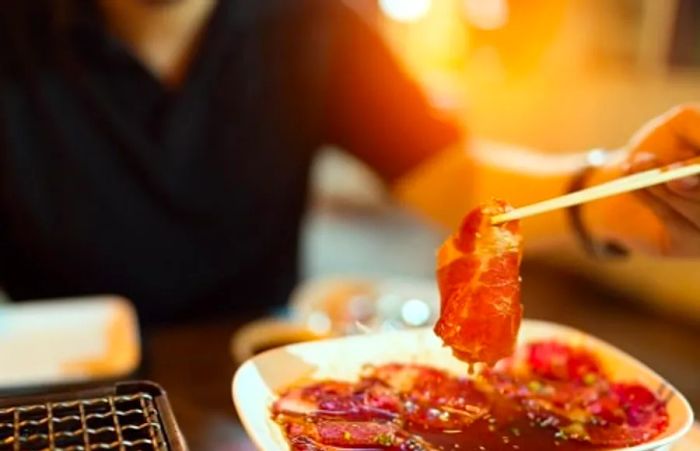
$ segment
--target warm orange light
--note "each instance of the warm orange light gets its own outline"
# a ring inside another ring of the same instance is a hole
[[[509,13],[509,8],[507,0],[464,0],[464,11],[467,19],[474,27],[486,30],[491,30],[501,28],[507,24]]]
[[[425,17],[428,13],[432,5],[432,0],[380,0],[379,3],[381,9],[385,15],[394,20],[401,22],[415,22]]]

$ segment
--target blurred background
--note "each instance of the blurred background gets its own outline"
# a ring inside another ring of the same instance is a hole
[[[442,107],[456,111],[471,135],[557,153],[595,148],[613,149],[623,145],[640,124],[675,105],[700,99],[700,3],[689,0],[426,0],[344,0],[378,28],[411,73]],[[379,272],[431,277],[433,269],[433,249],[445,233],[413,220],[404,212],[393,210],[372,173],[339,149],[327,149],[317,161],[314,182],[315,207],[307,228],[305,268],[307,276],[338,272]],[[536,259],[595,280],[609,289],[684,321],[700,324],[700,264],[686,261],[650,261],[643,259],[603,264],[560,252],[552,255],[537,255]],[[400,223],[406,235],[394,233]],[[383,228],[372,221],[387,223]],[[407,240],[414,246],[401,245]]]
[[[441,107],[455,112],[470,135],[556,153],[622,146],[640,124],[673,106],[700,99],[700,2],[691,0],[342,0],[355,9],[382,34],[408,71]],[[594,262],[573,251],[527,256],[523,270],[523,300],[526,317],[546,319],[577,327],[598,336],[635,355],[678,387],[696,409],[700,409],[700,359],[696,350],[700,340],[700,262],[686,261],[633,259],[613,262]],[[448,232],[395,205],[377,177],[364,165],[338,148],[325,148],[314,163],[311,203],[303,233],[303,282],[353,277],[408,281],[409,286],[434,288],[434,251]],[[202,324],[187,324],[160,328],[143,339],[144,367],[139,375],[165,386],[176,416],[193,450],[253,450],[236,418],[229,394],[231,378],[238,364],[235,360],[236,337],[253,317]]]

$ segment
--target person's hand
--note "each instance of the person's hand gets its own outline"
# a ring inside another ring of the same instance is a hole
[[[700,156],[700,105],[687,105],[675,108],[649,122],[633,137],[628,146],[628,155],[622,170],[628,173],[633,173],[664,165],[679,163],[693,157]],[[700,176],[692,176],[640,191],[635,193],[662,223],[665,233],[665,238],[659,251],[663,256],[680,257],[700,257]]]

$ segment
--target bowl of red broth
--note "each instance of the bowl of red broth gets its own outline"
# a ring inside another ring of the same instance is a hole
[[[542,321],[524,320],[520,330],[517,351],[491,368],[471,368],[454,358],[429,328],[381,333],[296,344],[267,351],[245,362],[233,379],[233,397],[240,419],[254,443],[261,450],[325,451],[360,450],[454,450],[458,451],[511,450],[667,450],[691,428],[694,416],[684,396],[650,368],[611,345],[575,329]]]

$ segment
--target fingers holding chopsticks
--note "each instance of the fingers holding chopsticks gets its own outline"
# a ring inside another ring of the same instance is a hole
[[[700,202],[700,176],[695,175],[676,180],[670,181],[666,185],[671,192],[685,199],[697,202]]]
[[[665,236],[660,248],[645,248],[647,253],[670,257],[678,257],[683,258],[700,256],[700,217],[689,218],[679,212],[684,210],[683,206],[677,204],[678,200],[669,193],[664,191],[665,187],[655,187],[647,190],[643,190],[635,193],[654,213],[664,224],[665,230]]]
[[[640,172],[656,167],[677,163],[700,155],[700,106],[688,105],[678,107],[648,123],[631,141],[629,147],[630,153],[626,163],[625,171],[629,174]],[[638,193],[639,197],[655,214],[663,223],[667,237],[667,244],[662,251],[665,255],[682,257],[693,256],[700,256],[700,179],[697,175],[669,182],[664,185],[649,188]]]

